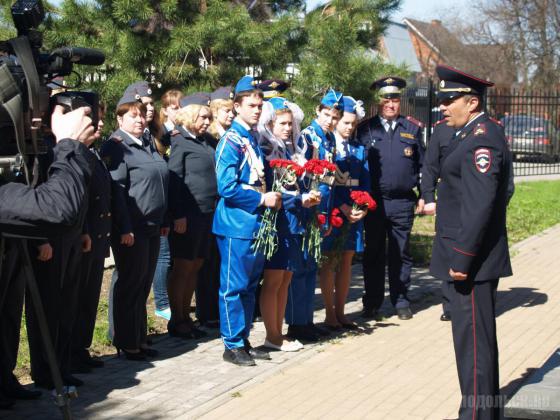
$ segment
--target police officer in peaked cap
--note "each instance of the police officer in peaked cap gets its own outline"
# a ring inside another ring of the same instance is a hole
[[[453,338],[460,386],[463,399],[459,411],[459,419],[492,419],[500,417],[498,349],[496,334],[495,309],[498,278],[512,275],[506,228],[506,212],[511,164],[511,157],[503,131],[483,110],[482,98],[486,90],[492,83],[447,66],[438,66],[436,70],[440,79],[438,98],[447,125],[455,129],[454,139],[440,168],[440,183],[438,187],[438,209],[436,221],[436,236],[434,241],[430,271],[432,275],[450,283],[450,303]]]
[[[399,319],[405,320],[412,318],[408,293],[412,263],[412,258],[409,252],[409,240],[414,218],[417,197],[413,189],[419,186],[419,176],[423,161],[424,147],[421,141],[423,124],[411,117],[400,115],[401,91],[407,85],[403,79],[396,77],[385,77],[372,83],[371,88],[377,90],[378,102],[378,111],[377,115],[361,123],[357,131],[357,139],[369,149],[368,156],[372,194],[379,205],[377,211],[368,213],[365,219],[366,238],[363,259],[364,286],[363,305],[363,317],[370,318],[375,317],[384,300],[385,282],[385,266],[387,262],[391,303],[395,308]]]

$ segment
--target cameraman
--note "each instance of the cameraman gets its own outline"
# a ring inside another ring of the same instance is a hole
[[[89,180],[93,169],[95,157],[86,148],[93,140],[94,129],[91,120],[88,116],[92,109],[85,107],[64,114],[64,107],[56,106],[51,117],[51,128],[57,143],[53,150],[54,160],[48,171],[50,177],[47,181],[35,188],[20,183],[9,183],[0,185],[0,233],[5,233],[15,227],[33,225],[32,231],[39,237],[48,236],[48,232],[65,228],[69,230],[80,229],[77,223],[85,205],[85,198]],[[14,399],[33,399],[39,397],[40,393],[27,390],[20,385],[13,373],[17,358],[23,299],[24,282],[20,272],[21,262],[13,241],[8,239],[2,241],[2,249],[0,279],[0,408],[10,408],[14,403]]]

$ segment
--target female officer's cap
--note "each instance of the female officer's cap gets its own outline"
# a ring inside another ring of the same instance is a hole
[[[334,90],[334,89],[330,88],[322,99],[320,104],[336,109],[342,109],[343,105],[342,101],[343,99],[343,94]]]

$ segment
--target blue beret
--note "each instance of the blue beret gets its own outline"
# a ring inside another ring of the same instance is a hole
[[[337,92],[331,88],[330,88],[322,99],[320,103],[331,108],[338,109],[342,109],[343,104],[342,103],[343,94],[339,92]]]
[[[212,101],[220,99],[224,100],[233,99],[233,94],[232,90],[230,86],[226,87],[220,87],[210,94],[210,100]]]
[[[482,96],[485,92],[486,88],[494,85],[494,83],[484,80],[446,65],[437,65],[436,71],[440,80],[439,88],[437,96],[440,101],[452,99],[466,94]]]
[[[275,111],[285,109],[289,109],[288,105],[288,101],[285,98],[277,96],[270,99],[268,101],[272,106]]]
[[[237,83],[235,89],[235,94],[241,93],[242,92],[256,90],[256,82],[255,82],[253,77],[248,75],[246,75],[241,78]]]
[[[385,98],[395,98],[401,96],[401,90],[406,86],[406,82],[404,79],[397,77],[385,77],[375,81],[371,84],[370,89],[379,89],[379,95]]]
[[[189,105],[199,105],[208,106],[210,103],[210,95],[206,93],[202,92],[198,92],[191,95],[182,97],[179,102],[181,107],[185,107]]]

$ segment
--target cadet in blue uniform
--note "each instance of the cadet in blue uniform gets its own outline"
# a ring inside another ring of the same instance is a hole
[[[304,252],[301,266],[294,272],[288,293],[288,299],[286,311],[286,321],[289,326],[287,335],[292,338],[309,342],[317,342],[321,336],[329,335],[329,332],[313,324],[314,301],[317,272],[317,265],[314,259]],[[339,118],[342,107],[342,93],[330,89],[322,99],[316,110],[316,119],[312,121],[311,125],[302,130],[294,151],[293,159],[303,165],[306,160],[313,158],[325,159],[332,162],[335,153],[336,141],[332,132]],[[328,203],[330,196],[328,189],[323,187],[320,191],[322,195],[321,212],[328,213]],[[304,223],[309,223],[309,219],[313,212],[307,211]]]
[[[346,317],[344,308],[350,285],[352,258],[356,252],[363,252],[363,220],[368,210],[354,210],[352,200],[350,196],[351,191],[370,191],[370,177],[365,146],[357,142],[354,136],[358,121],[366,115],[362,103],[348,96],[343,96],[343,114],[335,128],[336,148],[335,162],[337,166],[336,180],[333,192],[333,208],[339,208],[345,218],[343,227],[333,227],[330,235],[324,238],[322,246],[324,254],[329,258],[322,266],[320,270],[320,283],[326,310],[325,324],[332,329],[339,329],[343,327],[349,329],[354,329],[358,327]],[[343,241],[341,245],[337,245],[339,241]]]
[[[167,227],[163,227],[167,204],[168,172],[166,164],[153,145],[143,137],[146,126],[146,108],[133,93],[126,92],[117,105],[117,119],[120,128],[102,145],[101,154],[112,176],[112,212],[114,221],[111,242],[118,274],[113,293],[113,306],[114,328],[113,344],[130,360],[143,360],[148,356],[153,357],[158,353],[147,346],[147,324],[146,303],[149,293],[159,252],[160,236]]]
[[[409,252],[409,238],[413,223],[417,197],[413,189],[419,186],[419,176],[423,160],[424,148],[421,141],[422,135],[422,124],[412,118],[400,115],[400,101],[401,91],[406,85],[405,80],[395,77],[387,77],[374,82],[370,88],[378,89],[379,102],[378,114],[360,125],[357,134],[358,140],[369,148],[368,156],[373,197],[378,203],[377,211],[368,214],[365,221],[366,240],[363,258],[364,290],[363,303],[364,307],[363,316],[367,318],[375,317],[384,300],[385,280],[385,266],[387,261],[391,304],[395,307],[399,319],[408,319],[412,318],[408,296],[412,259]]]
[[[282,189],[282,209],[277,213],[276,226],[278,234],[278,249],[271,259],[265,262],[264,278],[259,300],[261,313],[266,329],[265,347],[283,351],[297,351],[303,347],[299,340],[289,341],[284,339],[282,329],[288,294],[288,288],[294,271],[296,271],[301,261],[302,253],[302,240],[305,229],[303,222],[302,206],[307,207],[320,204],[320,196],[316,193],[307,193],[301,194],[299,181],[295,176],[290,185],[284,185]],[[288,102],[284,97],[273,97],[264,104],[263,111],[259,123],[260,145],[268,161],[279,159],[291,160],[291,154],[288,148],[288,144],[293,144],[293,132],[299,133],[299,126],[304,117],[303,112],[296,104]],[[269,166],[266,171],[267,177],[267,185],[272,185],[273,179],[273,171]]]
[[[441,167],[435,237],[430,268],[431,274],[443,280],[452,282],[450,307],[454,346],[463,404],[459,410],[459,419],[500,419],[498,348],[496,335],[495,308],[498,279],[512,274],[509,255],[506,227],[506,210],[508,198],[508,185],[511,158],[503,130],[484,113],[482,98],[487,87],[493,84],[447,66],[438,66],[436,70],[441,80],[438,95],[447,124],[456,130],[455,138]]]
[[[251,248],[253,242],[254,234],[258,231],[260,218],[265,207],[279,208],[281,204],[280,193],[266,192],[264,173],[264,157],[258,145],[258,134],[254,129],[262,112],[263,96],[261,91],[255,89],[253,77],[245,76],[237,84],[235,89],[234,108],[237,115],[230,128],[221,139],[216,150],[216,174],[219,199],[214,218],[213,231],[216,235],[221,257],[220,288],[220,329],[225,348],[223,356],[224,360],[241,366],[255,366],[254,358],[269,359],[268,353],[251,347],[248,339],[252,321],[255,299],[255,290],[262,271],[264,256],[260,253],[255,254]]]

